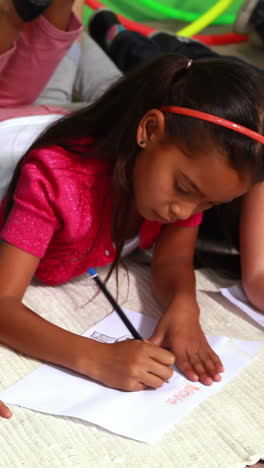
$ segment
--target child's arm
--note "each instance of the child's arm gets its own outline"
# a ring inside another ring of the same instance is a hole
[[[0,43],[0,55],[12,48],[14,42],[17,38],[24,25],[23,21],[18,16],[11,0],[6,0],[5,2],[1,2],[0,9],[0,28],[1,32]]]
[[[104,344],[69,332],[47,321],[22,304],[22,298],[29,283],[34,275],[39,263],[38,258],[6,242],[2,242],[0,246],[0,342],[23,353],[39,359],[63,366],[88,376],[109,386],[125,390],[141,390],[147,386],[159,387],[172,376],[172,370],[169,366],[174,363],[174,356],[170,352],[150,343],[133,340],[111,344]]]
[[[77,347],[78,336],[63,330],[42,318],[27,307],[22,302],[22,298],[27,287],[33,277],[39,262],[38,258],[8,243],[2,242],[0,246],[0,338],[2,343],[23,353],[28,354],[36,358],[60,364],[67,367],[74,368],[77,364],[77,356],[74,354]],[[70,357],[67,352],[67,346],[71,346],[73,351]]]
[[[221,361],[208,344],[199,322],[199,308],[196,300],[195,283],[195,276],[193,266],[193,256],[196,242],[198,227],[188,227],[166,226],[162,231],[154,251],[152,274],[153,290],[158,302],[166,309],[151,339],[156,344],[167,346],[174,352],[177,366],[189,379],[195,381],[199,380],[208,386],[214,381],[220,381],[219,372],[224,371]]]
[[[245,292],[252,304],[264,312],[264,183],[259,183],[252,188],[244,197],[242,205],[240,220],[240,253],[241,259],[242,281]]]

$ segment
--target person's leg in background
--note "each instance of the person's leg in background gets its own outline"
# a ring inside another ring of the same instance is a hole
[[[148,37],[133,31],[126,30],[120,23],[116,15],[109,10],[102,9],[97,11],[91,18],[89,24],[89,32],[93,38],[103,49],[122,71],[126,73],[131,70],[164,53],[179,53],[193,60],[200,59],[207,59],[219,57],[228,58],[235,61],[247,63],[237,57],[220,55],[210,48],[198,41],[191,38],[187,38],[173,34],[158,31]],[[247,64],[263,76],[264,71],[252,65]],[[264,0],[260,0],[258,5],[263,4],[263,38],[264,36]]]
[[[173,52],[182,54],[192,59],[214,57],[219,55],[206,46],[197,41],[170,34],[159,32],[148,37],[136,32],[126,30],[120,23],[116,15],[109,10],[97,10],[91,18],[89,24],[89,32],[91,36],[109,56],[123,72],[127,72],[157,57],[163,53]]]
[[[89,21],[88,30],[90,35],[96,42],[109,56],[115,63],[121,71],[125,73],[139,65],[160,55],[160,49],[158,45],[136,32],[126,30],[120,23],[116,15],[109,10],[102,9],[95,12]]]
[[[73,43],[71,47],[63,58],[43,90],[34,103],[35,106],[45,105],[46,106],[58,106],[70,110],[73,108],[72,103],[73,90],[81,55],[81,49],[83,41],[83,33],[82,31]],[[82,23],[84,0],[75,0],[72,10],[80,22]]]
[[[91,103],[101,96],[108,87],[122,76],[121,72],[110,58],[88,34],[84,32],[83,37],[83,41],[81,49],[81,56],[78,70],[76,75],[76,79],[74,85],[74,91],[78,94],[79,98],[87,104]]]
[[[101,96],[106,89],[115,81],[120,78],[122,74],[115,64],[90,36],[84,31],[81,37],[81,52],[79,64],[74,85],[74,90],[81,102],[85,103],[86,105],[91,103]],[[78,17],[82,17],[84,0],[75,0],[75,12]],[[76,106],[75,102],[72,106]]]
[[[71,48],[62,60],[45,88],[35,102],[35,105],[48,105],[59,106],[71,111],[81,108],[97,99],[108,87],[122,75],[120,71],[110,59],[85,31],[73,44]],[[75,0],[73,11],[81,22],[82,16],[83,0]],[[72,102],[72,97],[74,91],[78,100],[77,102]]]
[[[72,106],[73,91],[79,65],[81,54],[81,47],[77,40],[76,40],[63,58],[50,79],[47,84],[34,103],[34,106],[57,106],[68,110],[72,110],[79,106]]]
[[[51,5],[44,11],[43,16],[38,17],[32,21],[27,23],[21,22],[17,14],[16,32],[14,32],[14,26],[10,26],[10,31],[13,32],[13,41],[16,37],[16,33],[20,35],[13,46],[0,56],[0,107],[4,107],[21,106],[31,104],[37,98],[63,57],[67,52],[82,29],[80,22],[72,14],[72,8],[73,0],[53,0]],[[5,1],[12,5],[12,0],[3,0]],[[5,17],[0,10],[0,16]],[[23,2],[28,2],[32,0],[23,0]],[[9,46],[13,42],[9,39]],[[4,40],[0,39],[0,45]]]

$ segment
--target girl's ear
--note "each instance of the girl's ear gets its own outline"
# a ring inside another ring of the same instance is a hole
[[[137,133],[137,144],[141,147],[146,147],[149,142],[157,141],[164,135],[165,131],[165,121],[164,114],[160,110],[156,109],[152,109],[147,112],[143,117],[140,122],[138,126]]]

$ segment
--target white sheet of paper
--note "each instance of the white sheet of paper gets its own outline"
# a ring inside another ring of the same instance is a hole
[[[208,337],[210,343],[214,349],[220,356],[225,367],[222,382],[216,383],[209,387],[188,381],[181,375],[175,371],[169,383],[165,383],[162,388],[137,392],[125,392],[108,388],[84,377],[54,366],[43,365],[8,389],[0,393],[0,399],[7,403],[21,406],[45,413],[76,417],[93,423],[103,427],[112,432],[147,443],[152,443],[162,436],[170,427],[178,422],[202,401],[219,390],[251,361],[262,346],[263,342],[245,342],[224,337]],[[84,335],[101,341],[110,342],[130,338],[128,331],[114,311],[103,320],[87,331]],[[157,322],[152,319],[135,312],[126,310],[127,316],[142,336],[149,337]]]
[[[255,321],[263,327],[264,327],[264,313],[261,312],[254,308],[254,306],[249,303],[247,298],[243,290],[238,284],[234,286],[229,288],[224,288],[220,289],[221,293],[232,303],[237,306],[240,310],[244,312],[249,316]]]

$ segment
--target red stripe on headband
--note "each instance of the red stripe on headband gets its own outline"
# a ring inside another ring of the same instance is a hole
[[[259,133],[252,130],[248,128],[233,122],[211,114],[206,113],[192,109],[183,107],[171,106],[162,106],[160,110],[164,112],[179,114],[185,115],[197,118],[203,120],[211,122],[216,124],[230,129],[237,132],[245,135],[263,144],[264,144],[264,136]]]

